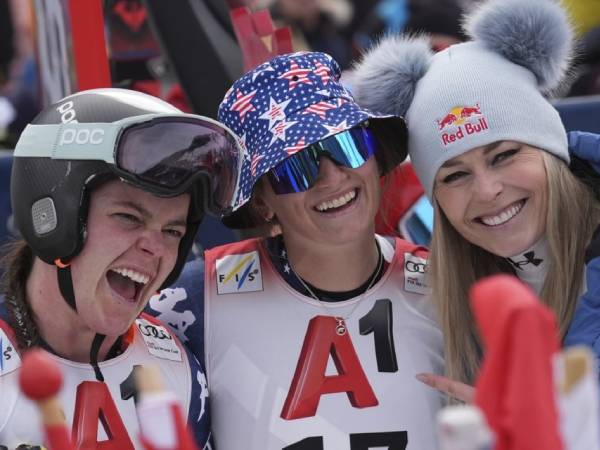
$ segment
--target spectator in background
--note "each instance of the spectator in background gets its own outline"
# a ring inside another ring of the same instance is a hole
[[[353,21],[348,28],[347,34],[352,41],[355,51],[359,52],[370,47],[373,41],[385,32],[425,33],[431,37],[433,51],[438,51],[465,39],[460,27],[460,18],[463,10],[462,3],[457,0],[381,0],[377,2],[358,1],[354,4],[362,4],[363,8],[360,14],[358,5]],[[370,3],[369,9],[365,9],[365,3]]]
[[[26,124],[30,122],[38,111],[37,92],[33,51],[32,13],[30,3],[17,0],[0,0],[0,147],[12,147]]]
[[[600,95],[600,24],[586,33],[580,40],[578,50],[579,50],[574,71],[577,75],[567,95],[572,96]]]
[[[9,68],[14,56],[15,50],[13,41],[14,29],[11,17],[9,2],[8,0],[0,0],[0,84],[4,84],[8,76]]]
[[[466,39],[461,27],[461,23],[462,9],[457,1],[453,0],[434,1],[428,0],[411,0],[409,3],[409,10],[408,19],[404,26],[404,33],[416,34],[417,33],[424,33],[430,38],[432,50],[436,52],[443,50],[451,45],[458,43]]]
[[[576,96],[595,95],[600,94],[600,0],[562,0],[570,17],[573,24],[574,30],[578,36],[579,40],[573,71],[574,75],[572,83],[569,90],[566,94],[568,96]]]
[[[333,56],[343,69],[349,66],[353,56],[348,39],[344,36],[343,31],[353,18],[352,4],[347,0],[275,0],[270,7],[274,18],[283,22],[291,27],[293,36],[295,50],[312,50],[324,52]]]

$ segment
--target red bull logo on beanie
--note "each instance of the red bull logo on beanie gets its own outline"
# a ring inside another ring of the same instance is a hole
[[[461,140],[470,135],[478,134],[488,130],[489,126],[481,110],[479,103],[472,106],[461,106],[452,108],[448,113],[441,118],[436,120],[442,143],[444,147]]]

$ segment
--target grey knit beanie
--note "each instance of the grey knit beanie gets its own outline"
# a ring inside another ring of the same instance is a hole
[[[363,106],[376,111],[406,116],[409,133],[409,152],[414,168],[431,201],[436,172],[444,162],[477,147],[504,140],[518,141],[549,152],[569,163],[566,132],[558,114],[542,94],[560,85],[570,62],[573,34],[564,10],[554,0],[489,0],[466,19],[465,28],[472,41],[451,46],[434,56],[423,38],[388,36],[366,54],[356,68],[353,90],[357,100]]]

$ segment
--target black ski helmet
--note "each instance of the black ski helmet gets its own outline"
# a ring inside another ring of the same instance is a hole
[[[67,263],[80,252],[85,243],[86,225],[90,192],[106,181],[118,178],[111,169],[110,164],[103,161],[53,159],[49,157],[14,157],[11,180],[11,202],[17,229],[36,255],[46,263],[60,265]],[[83,91],[69,96],[47,107],[37,115],[32,124],[97,123],[111,123],[125,118],[150,114],[181,114],[180,110],[157,98],[135,91],[113,88]],[[172,284],[180,274],[205,211],[205,197],[210,194],[206,181],[199,178],[187,190],[191,196],[186,233],[180,242],[177,262],[161,287]],[[52,141],[47,146],[56,145]]]

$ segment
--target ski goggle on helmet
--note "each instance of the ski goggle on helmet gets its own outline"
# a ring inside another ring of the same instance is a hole
[[[45,157],[68,160],[95,160],[107,162],[115,174],[123,180],[159,196],[169,197],[183,194],[197,177],[206,177],[209,181],[207,200],[208,210],[217,215],[226,214],[232,210],[232,203],[237,191],[241,151],[236,136],[225,126],[211,119],[191,114],[167,114],[159,113],[129,117],[110,123],[29,124],[24,130],[14,152],[15,157]]]
[[[301,150],[284,160],[268,172],[268,179],[276,195],[302,192],[311,188],[317,180],[321,158],[325,155],[338,165],[353,169],[359,168],[371,157],[376,153],[378,143],[373,131],[366,126],[357,126],[316,142]]]

